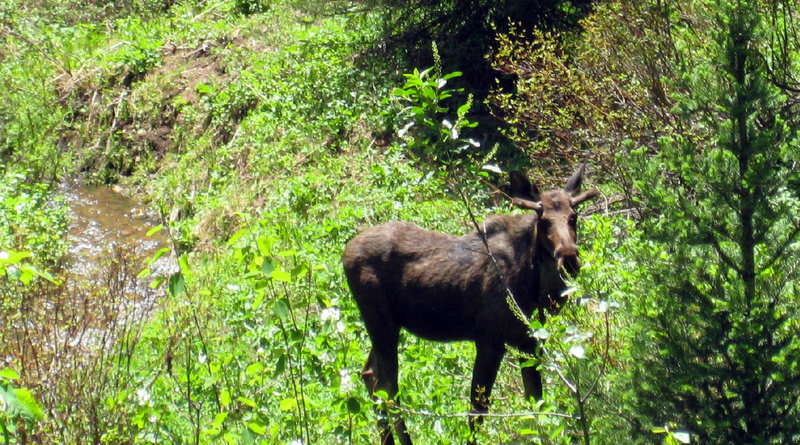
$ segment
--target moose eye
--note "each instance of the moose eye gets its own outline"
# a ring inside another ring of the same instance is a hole
[[[576,214],[572,214],[574,215],[570,215],[568,221],[569,225],[573,226],[573,227],[577,225],[577,219],[578,219]]]

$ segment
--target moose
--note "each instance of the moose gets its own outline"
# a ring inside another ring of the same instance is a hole
[[[372,346],[362,372],[362,378],[371,396],[382,390],[392,399],[398,393],[398,343],[401,328],[420,337],[436,341],[473,341],[476,348],[470,395],[472,409],[469,423],[473,434],[482,414],[488,413],[489,399],[507,345],[521,351],[523,361],[536,353],[537,343],[528,324],[523,321],[537,311],[537,317],[543,324],[546,312],[556,313],[567,298],[562,295],[566,287],[563,272],[576,277],[581,266],[576,241],[577,205],[598,195],[597,189],[579,192],[585,167],[580,167],[571,177],[564,188],[541,193],[523,172],[513,171],[509,174],[512,205],[532,212],[515,215],[495,215],[476,225],[478,229],[466,235],[458,236],[425,230],[410,222],[390,222],[364,230],[347,245],[342,256],[347,282],[359,309]],[[411,440],[401,415],[390,424],[385,412],[380,414],[378,423],[382,444],[394,444],[393,428],[401,444],[410,445]],[[521,366],[525,397],[542,398],[542,378],[536,366]]]

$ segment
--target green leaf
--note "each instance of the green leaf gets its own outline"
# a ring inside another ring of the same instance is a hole
[[[397,96],[404,97],[408,97],[411,93],[408,91],[404,89],[400,88],[395,88],[391,93],[392,95]]]
[[[168,287],[169,294],[175,298],[180,297],[185,291],[185,281],[182,273],[176,272],[170,276],[169,280]]]
[[[147,232],[145,236],[150,237],[154,235],[163,229],[165,229],[164,228],[163,224],[159,224]]]
[[[270,277],[277,281],[288,283],[292,283],[292,278],[291,274],[285,271],[279,269],[275,269],[270,272]]]
[[[253,299],[252,308],[255,312],[256,309],[257,311],[260,306],[265,296],[266,295],[262,292],[258,292],[254,295]]]
[[[230,237],[232,238],[229,239],[227,244],[230,246],[234,244],[246,233],[247,229],[248,228],[244,228],[239,230]]]
[[[266,434],[266,427],[259,422],[254,421],[248,423],[248,428],[254,433],[262,436]]]
[[[188,261],[188,254],[184,254],[180,256],[179,261],[179,265],[181,272],[188,275],[191,272],[191,268]]]
[[[246,369],[246,374],[251,377],[254,376],[259,373],[263,370],[263,365],[260,363],[256,362],[249,365]]]
[[[453,78],[461,76],[463,73],[459,71],[455,71],[443,76],[444,81],[445,80],[448,80]]]
[[[246,445],[250,445],[255,443],[256,442],[256,438],[253,432],[249,429],[244,429],[241,435],[240,442],[241,444]]]
[[[560,436],[561,436],[566,426],[566,424],[561,424],[560,426],[553,431],[550,435],[550,439],[554,441]]]
[[[15,371],[11,369],[4,369],[0,370],[0,378],[2,378],[8,380],[14,380],[19,379],[19,374]]]
[[[275,371],[273,375],[274,378],[280,376],[285,370],[287,359],[286,355],[281,355],[278,359],[276,363],[276,367]]]
[[[271,246],[271,242],[269,238],[265,237],[261,237],[256,240],[256,243],[259,251],[263,256],[267,256],[270,254]]]
[[[11,264],[19,264],[23,259],[30,258],[33,256],[31,252],[24,251],[18,252],[10,250],[5,251],[7,255],[6,263]]]
[[[268,258],[260,257],[258,258],[262,258],[262,263],[260,264],[260,268],[259,268],[262,273],[267,276],[271,276],[272,272],[275,270],[275,266],[274,262],[270,259]]]
[[[231,400],[231,395],[229,390],[223,390],[220,395],[220,404],[224,407],[226,407],[230,405],[232,398]]]
[[[282,251],[281,251],[276,255],[280,258],[283,258],[297,256],[298,254],[297,250],[295,249],[287,249]]]
[[[214,420],[211,425],[211,429],[205,432],[206,434],[211,435],[215,435],[221,433],[221,427],[224,422],[228,416],[229,412],[221,412],[216,415]]]
[[[360,413],[361,409],[360,403],[355,397],[351,397],[347,399],[347,408],[349,412],[353,414],[357,414]]]
[[[29,390],[24,388],[18,388],[4,387],[0,385],[0,396],[5,401],[6,407],[6,412],[13,418],[18,416],[30,422],[43,420],[44,416],[42,411]]]
[[[286,398],[288,399],[284,399],[279,403],[279,407],[281,411],[291,411],[297,406],[297,402],[296,399],[292,398]]]
[[[157,261],[160,257],[169,252],[170,252],[170,249],[165,247],[158,250],[149,261],[149,264],[152,264]]]
[[[157,278],[153,280],[149,286],[151,289],[155,289],[159,287],[165,280],[165,278],[163,277],[157,277]]]
[[[289,307],[285,300],[281,299],[276,301],[273,305],[273,310],[276,315],[282,320],[284,320],[288,317],[289,313]]]
[[[253,399],[249,399],[241,396],[237,398],[238,401],[252,408],[256,408],[257,407],[257,403]]]

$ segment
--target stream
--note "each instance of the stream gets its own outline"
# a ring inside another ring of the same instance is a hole
[[[67,203],[71,221],[66,235],[70,248],[58,274],[64,286],[44,287],[44,291],[28,298],[20,305],[19,314],[6,328],[5,344],[0,344],[0,357],[26,371],[30,380],[46,386],[54,381],[71,382],[75,379],[89,379],[108,371],[101,365],[109,354],[132,353],[140,328],[166,294],[163,286],[154,289],[149,286],[156,276],[167,276],[178,270],[172,255],[165,254],[149,267],[152,273],[149,277],[138,277],[152,256],[161,249],[170,248],[171,243],[165,230],[146,235],[160,223],[157,213],[110,187],[87,185],[79,181],[68,181],[61,183],[59,193]]]
[[[66,266],[69,278],[66,284],[74,290],[98,290],[102,296],[102,289],[112,287],[108,271],[126,269],[125,273],[129,278],[125,280],[120,293],[124,294],[129,308],[147,311],[158,297],[159,292],[154,292],[149,286],[155,276],[166,276],[175,271],[176,265],[171,255],[165,254],[150,266],[152,277],[139,279],[133,278],[147,265],[147,261],[159,250],[172,246],[165,229],[148,236],[148,232],[159,225],[159,216],[154,210],[108,186],[91,186],[75,180],[61,184],[61,194],[67,202],[71,218],[68,235],[70,244]],[[111,261],[125,262],[114,269],[109,266]]]

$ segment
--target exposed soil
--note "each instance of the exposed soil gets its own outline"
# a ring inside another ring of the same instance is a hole
[[[132,172],[136,164],[145,156],[158,160],[178,145],[174,130],[183,118],[185,108],[195,106],[201,98],[197,91],[198,84],[223,82],[227,75],[221,65],[221,56],[214,49],[228,43],[221,42],[216,44],[202,43],[196,47],[186,47],[168,43],[162,47],[161,64],[143,75],[136,75],[124,69],[104,74],[93,71],[78,70],[72,75],[65,74],[56,79],[62,106],[73,111],[71,125],[65,129],[63,142],[77,150],[94,152],[92,156],[82,156],[91,163],[83,166],[83,170],[94,171],[106,168],[124,175]],[[125,155],[115,155],[121,151]]]

